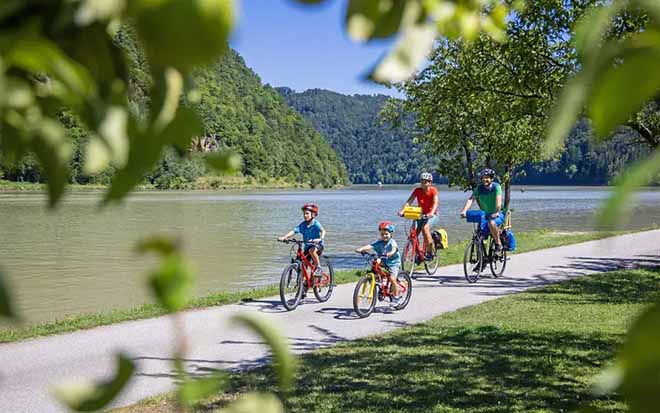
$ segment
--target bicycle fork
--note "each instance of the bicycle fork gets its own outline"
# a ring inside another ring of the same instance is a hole
[[[367,298],[368,296],[369,301],[373,300],[374,298],[374,293],[376,285],[375,278],[375,276],[372,272],[370,275],[371,279],[371,283],[369,287],[369,292]],[[366,288],[367,290],[367,286],[365,283],[362,287],[361,296],[365,296]]]

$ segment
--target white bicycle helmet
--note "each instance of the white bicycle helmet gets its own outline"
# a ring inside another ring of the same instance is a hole
[[[433,181],[433,176],[431,173],[427,172],[422,172],[420,175],[420,180],[427,180],[431,182]]]

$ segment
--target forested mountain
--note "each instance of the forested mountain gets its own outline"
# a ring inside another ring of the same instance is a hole
[[[264,182],[273,179],[294,183],[328,186],[350,182],[357,183],[416,183],[420,170],[436,170],[434,161],[414,144],[410,132],[380,123],[379,112],[389,97],[381,95],[345,95],[315,88],[298,94],[289,88],[274,89],[263,83],[235,51],[230,50],[221,62],[197,71],[194,76],[202,99],[195,106],[203,120],[205,137],[217,147],[231,147],[241,154],[244,162],[242,175]],[[588,122],[582,121],[575,127],[558,159],[525,165],[513,180],[519,184],[599,185],[608,184],[626,165],[648,153],[648,147],[635,141],[633,134],[622,132],[606,144],[594,144]],[[145,181],[161,188],[186,187],[200,177],[211,173],[197,154],[182,159],[171,150],[164,154],[159,166],[145,176]],[[139,48],[129,31],[121,31],[117,40],[134,63],[131,69],[131,97],[136,111],[144,111],[148,103],[149,71]],[[59,118],[71,133],[74,150],[70,180],[74,183],[108,183],[110,173],[90,177],[82,172],[82,148],[88,138],[86,129],[64,110]],[[3,165],[0,153],[0,178],[18,181],[43,182],[38,163],[30,156],[15,166]]]
[[[523,173],[514,178],[514,182],[520,184],[569,185],[609,185],[625,167],[647,155],[650,150],[649,146],[639,140],[637,136],[630,131],[622,130],[605,143],[597,144],[593,138],[591,129],[588,121],[584,120],[578,123],[567,139],[565,147],[558,159],[525,165],[522,169]]]
[[[286,101],[315,126],[341,156],[347,167],[352,183],[407,183],[416,182],[420,168],[431,170],[436,169],[432,159],[421,151],[412,141],[410,132],[402,130],[393,130],[387,125],[379,123],[378,113],[388,97],[380,95],[345,95],[321,89],[314,89],[299,93],[287,88],[277,88]],[[602,144],[595,144],[588,121],[580,121],[573,130],[566,143],[566,148],[557,159],[526,165],[518,170],[514,182],[518,184],[569,185],[608,185],[624,167],[648,153],[648,147],[637,140],[633,134],[622,131],[611,140]]]
[[[313,186],[320,185],[328,186],[347,183],[346,172],[341,160],[318,132],[296,112],[288,107],[276,90],[267,85],[262,85],[260,79],[234,50],[230,50],[221,63],[196,73],[195,79],[201,94],[201,100],[197,108],[202,117],[206,136],[213,136],[219,144],[236,149],[243,157],[245,174],[259,178],[266,177],[284,178],[296,182],[310,182]]]
[[[335,152],[321,135],[301,116],[287,105],[274,88],[262,84],[259,77],[248,67],[236,51],[229,50],[220,62],[195,72],[194,77],[201,99],[194,106],[202,118],[206,143],[218,148],[229,147],[242,155],[243,163],[242,174],[264,182],[273,179],[294,183],[327,186],[348,183],[346,168]],[[211,173],[197,154],[182,159],[172,151],[165,153],[159,167],[145,176],[145,181],[162,188],[184,187],[199,177]],[[149,72],[139,46],[129,30],[124,30],[117,36],[117,41],[134,63],[131,69],[131,96],[134,109],[139,112],[146,112],[150,79]],[[77,121],[64,112],[60,118],[72,135],[75,152],[72,164],[71,183],[106,183],[110,175],[88,176],[81,171],[82,160],[80,148],[87,139],[87,134]],[[0,164],[0,177],[11,180],[42,181],[38,165],[30,159],[11,167]]]
[[[298,93],[288,88],[277,88],[288,103],[313,124],[339,154],[346,165],[352,183],[409,183],[416,182],[422,169],[427,170],[433,169],[433,161],[421,151],[419,146],[413,144],[411,134],[401,129],[394,130],[388,125],[381,123],[378,114],[389,97],[382,95],[345,95],[323,89],[313,89]]]

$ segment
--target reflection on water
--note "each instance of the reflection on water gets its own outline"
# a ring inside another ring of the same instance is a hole
[[[99,209],[100,194],[86,193],[69,194],[56,212],[46,210],[43,196],[35,194],[0,194],[0,231],[4,240],[0,253],[0,264],[9,274],[21,311],[30,322],[50,320],[72,314],[126,307],[150,301],[144,283],[145,273],[153,263],[153,258],[139,257],[131,250],[138,239],[157,232],[183,236],[186,251],[199,270],[198,295],[274,283],[288,257],[288,247],[275,242],[277,236],[285,233],[301,220],[300,206],[308,201],[318,203],[321,207],[319,218],[327,230],[327,251],[339,266],[351,266],[362,263],[352,253],[355,247],[376,239],[378,221],[385,219],[393,220],[399,230],[394,237],[403,245],[403,220],[395,215],[413,187],[390,187],[383,189],[358,186],[349,189],[324,191],[271,191],[228,193],[200,193],[164,192],[135,194],[121,205]],[[594,212],[609,193],[603,188],[533,187],[513,192],[514,228],[519,231],[545,227],[568,231],[592,230]],[[467,196],[465,192],[440,187],[440,219],[452,242],[470,236],[471,227],[459,218],[458,214]],[[633,217],[627,228],[639,228],[660,222],[660,190],[646,190],[636,197]]]

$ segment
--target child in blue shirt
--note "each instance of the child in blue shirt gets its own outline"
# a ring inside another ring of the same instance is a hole
[[[321,274],[319,255],[324,249],[324,239],[326,232],[322,225],[316,219],[319,209],[316,204],[305,204],[302,208],[304,220],[292,230],[278,239],[282,241],[297,234],[302,234],[305,245],[305,253],[310,255],[315,267],[314,276],[320,276]]]
[[[391,305],[395,307],[399,305],[402,299],[399,294],[400,294],[397,282],[397,278],[401,265],[401,260],[396,241],[392,237],[395,227],[390,221],[384,221],[379,224],[380,235],[381,239],[371,244],[366,245],[356,249],[356,253],[362,253],[363,251],[372,250],[379,256],[381,261],[389,271],[389,278],[393,296]]]

